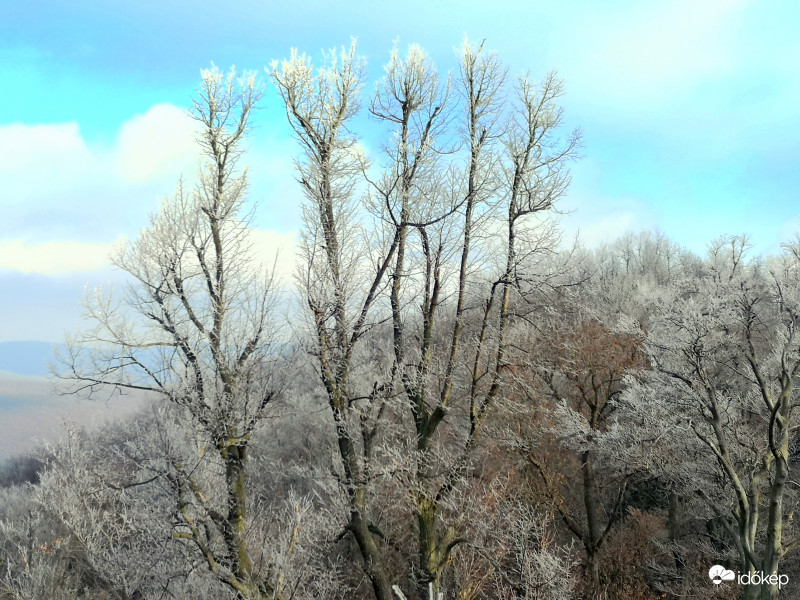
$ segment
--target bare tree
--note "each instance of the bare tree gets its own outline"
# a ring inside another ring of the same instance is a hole
[[[522,78],[512,93],[510,112],[504,103],[505,71],[497,56],[465,43],[457,84],[440,77],[429,57],[415,45],[403,59],[395,47],[370,106],[370,114],[389,129],[380,174],[374,176],[347,125],[359,109],[358,94],[363,84],[363,63],[355,56],[355,47],[328,55],[328,63],[315,73],[308,59],[295,53],[271,72],[304,153],[296,168],[306,197],[303,251],[302,295],[311,315],[315,355],[335,423],[350,508],[349,530],[354,534],[377,598],[392,598],[385,557],[372,531],[378,530],[369,499],[379,477],[394,478],[411,505],[417,528],[417,558],[412,572],[418,596],[439,592],[441,578],[460,537],[461,522],[453,508],[475,449],[475,440],[503,385],[513,295],[525,288],[524,263],[531,253],[551,248],[524,217],[550,210],[570,181],[566,165],[575,155],[579,135],[559,136],[561,83],[551,74],[539,87]],[[500,247],[504,258],[494,274],[482,258]],[[358,203],[358,174],[366,175],[365,202]],[[453,420],[444,434],[440,428],[450,414]],[[383,338],[383,320],[391,324],[391,332]]]
[[[777,575],[782,559],[799,541],[783,537],[791,523],[790,445],[796,431],[796,380],[800,367],[800,346],[796,335],[800,316],[800,293],[797,286],[798,254],[796,245],[787,245],[782,256],[764,265],[759,260],[746,260],[746,237],[722,238],[712,245],[703,275],[682,281],[664,301],[662,311],[649,331],[648,344],[656,370],[642,383],[631,387],[626,395],[629,412],[608,441],[631,439],[634,422],[643,425],[632,447],[648,458],[647,467],[665,473],[684,496],[701,498],[712,518],[722,527],[743,572]],[[778,594],[777,581],[743,587],[744,598],[774,598]],[[645,452],[658,440],[657,451]]]
[[[562,449],[573,452],[579,474],[563,477],[569,472],[562,464],[557,467],[558,473],[548,466],[542,454],[542,444],[523,443],[527,461],[533,466],[540,476],[557,512],[568,529],[583,546],[586,554],[586,571],[595,590],[600,590],[600,552],[615,525],[625,516],[621,508],[632,473],[620,460],[605,461],[602,452],[598,453],[596,438],[611,422],[620,395],[624,389],[623,379],[648,366],[641,348],[644,336],[634,327],[623,323],[610,328],[586,313],[584,307],[576,306],[569,310],[555,312],[556,321],[542,327],[536,345],[533,369],[547,395],[552,397],[554,422],[537,424],[532,427],[544,427],[548,435],[553,436]],[[573,481],[580,481],[580,493],[565,494],[558,483],[560,479],[570,488]],[[569,497],[581,498],[580,509],[570,505]]]
[[[299,180],[307,200],[303,213],[305,223],[300,252],[305,266],[300,278],[305,302],[311,316],[312,352],[315,356],[333,417],[349,509],[347,528],[356,541],[376,598],[382,600],[392,600],[391,580],[372,532],[372,524],[368,501],[369,470],[375,432],[370,417],[377,398],[385,390],[376,384],[369,390],[362,389],[353,373],[356,369],[355,355],[360,342],[374,324],[370,313],[385,283],[384,278],[399,241],[397,236],[376,252],[355,216],[354,185],[363,165],[356,138],[348,131],[348,123],[359,111],[359,93],[363,85],[364,61],[356,56],[354,42],[350,48],[332,52],[326,57],[328,62],[315,73],[310,60],[294,51],[289,60],[272,65],[272,77],[286,105],[287,115],[302,149],[302,159],[297,162]]]
[[[497,55],[464,43],[460,74],[456,86],[463,99],[461,127],[469,157],[457,185],[414,195],[425,198],[441,196],[439,214],[428,224],[417,219],[420,264],[404,266],[399,259],[392,272],[395,369],[399,374],[414,427],[415,446],[411,489],[417,511],[419,564],[416,576],[420,596],[431,582],[436,593],[455,546],[463,541],[461,511],[452,509],[474,454],[480,430],[507,381],[509,325],[513,317],[512,296],[530,291],[525,281],[525,265],[533,253],[549,251],[551,239],[525,221],[528,216],[551,210],[569,181],[566,163],[573,158],[578,142],[577,132],[562,141],[557,132],[562,116],[555,102],[561,93],[561,84],[552,74],[538,87],[521,77],[509,98],[502,97],[505,71]],[[419,318],[400,312],[395,289],[404,291],[407,299],[423,299]],[[480,266],[480,255],[496,249],[504,256],[493,275],[490,264]],[[407,69],[406,79],[432,82],[424,69]],[[456,299],[451,319],[443,318],[449,303],[444,295],[450,286]],[[445,261],[451,256],[457,259],[452,280],[448,282]],[[446,434],[438,429],[449,414],[452,431]],[[464,343],[467,320],[478,323]],[[444,102],[433,102],[425,114],[433,115]],[[412,104],[402,96],[396,100],[401,108]],[[405,276],[412,268],[423,274],[418,278]],[[511,108],[510,114],[502,110],[504,99]],[[423,119],[424,131],[436,129]],[[441,174],[431,181],[448,181]],[[495,235],[503,242],[492,244]]]
[[[121,301],[98,292],[87,297],[86,310],[96,327],[71,339],[59,376],[75,381],[75,390],[94,396],[109,390],[137,389],[151,392],[182,408],[194,424],[193,457],[168,452],[163,475],[172,484],[176,497],[176,520],[173,536],[193,546],[211,573],[242,598],[261,597],[270,591],[254,568],[247,536],[249,514],[247,504],[247,452],[253,431],[281,390],[276,371],[275,323],[270,319],[274,296],[270,272],[251,254],[245,206],[246,174],[237,168],[250,116],[262,93],[253,73],[238,79],[233,71],[226,75],[214,68],[202,71],[202,85],[192,113],[199,126],[198,141],[203,157],[197,186],[189,192],[179,185],[174,199],[164,202],[140,237],[114,255],[114,264],[133,278]]]

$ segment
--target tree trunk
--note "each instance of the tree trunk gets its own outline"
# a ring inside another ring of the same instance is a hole
[[[384,568],[381,554],[369,529],[369,521],[366,515],[367,490],[360,461],[343,419],[341,411],[334,410],[339,450],[345,474],[346,483],[348,488],[350,511],[348,527],[355,539],[364,563],[364,567],[372,585],[376,600],[393,600],[390,580]]]
[[[225,462],[228,503],[228,513],[225,531],[225,540],[230,554],[231,570],[239,581],[249,586],[252,582],[252,560],[247,547],[245,535],[247,522],[246,505],[246,445],[232,445],[222,450],[221,454]]]
[[[373,536],[368,527],[369,521],[362,516],[366,505],[366,490],[362,487],[355,491],[352,498],[349,527],[354,536],[363,559],[366,572],[371,582],[376,600],[393,600],[393,595],[389,578],[384,568],[380,553]]]
[[[741,585],[740,588],[741,588],[740,597],[743,600],[758,600],[762,597],[760,591],[760,586],[750,585]],[[752,570],[751,569],[750,573],[751,574],[756,571]]]
[[[671,492],[669,498],[668,525],[668,532],[670,541],[673,546],[673,558],[677,577],[682,577],[685,565],[682,558],[676,548],[680,535],[680,497],[675,492]]]
[[[434,599],[440,590],[443,565],[447,557],[443,555],[446,550],[442,545],[447,543],[447,539],[441,539],[436,531],[437,519],[437,507],[435,502],[427,498],[420,498],[418,502],[418,520],[419,536],[418,541],[420,573],[416,576],[416,580],[419,598],[427,598],[429,594],[429,584],[433,584]]]
[[[584,543],[587,554],[587,574],[595,590],[599,590],[600,586],[599,573],[599,559],[597,549],[599,538],[598,526],[596,518],[596,500],[594,492],[594,477],[590,450],[586,450],[582,456],[583,488],[583,495],[586,517],[587,531]]]
[[[770,489],[769,510],[765,556],[763,564],[764,576],[777,575],[782,552],[783,500],[789,473],[788,464],[788,440],[785,440],[780,449],[779,459],[775,461],[775,475]],[[772,600],[778,596],[778,585],[766,583],[762,585],[761,600]]]

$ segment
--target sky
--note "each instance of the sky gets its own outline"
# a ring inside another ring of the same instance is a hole
[[[186,116],[204,68],[256,70],[266,83],[264,67],[296,48],[317,59],[322,50],[348,44],[353,36],[375,82],[394,45],[421,44],[443,71],[456,68],[456,53],[465,36],[499,52],[513,76],[529,71],[535,80],[554,69],[565,82],[565,125],[583,130],[583,158],[572,166],[573,183],[561,206],[563,228],[591,247],[630,231],[657,229],[697,253],[718,235],[749,233],[758,253],[773,253],[800,228],[800,37],[800,5],[789,0],[652,0],[591,2],[408,0],[401,3],[309,2],[141,0],[137,2],[37,0],[0,5],[0,209],[0,341],[25,340],[62,341],[66,331],[82,327],[79,301],[86,287],[119,283],[121,275],[109,267],[108,255],[115,246],[135,237],[181,177],[191,179],[197,167],[192,121]],[[287,271],[300,222],[300,193],[292,172],[292,158],[298,154],[279,98],[269,84],[244,158],[251,176],[251,198],[258,203],[255,223],[264,252],[278,252]]]

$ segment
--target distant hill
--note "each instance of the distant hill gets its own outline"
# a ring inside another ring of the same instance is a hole
[[[59,394],[59,382],[40,376],[25,376],[0,370],[0,461],[14,455],[22,454],[45,442],[55,442],[64,435],[66,422],[79,426],[92,426],[123,418],[138,411],[146,404],[148,396],[141,392],[132,392],[124,396],[114,396],[110,401],[81,399],[71,395]]]
[[[66,422],[87,426],[121,418],[138,410],[144,405],[146,394],[134,393],[122,398],[116,397],[110,402],[81,400],[73,396],[61,396],[57,389],[57,382],[49,378],[48,363],[53,361],[55,348],[63,345],[37,341],[18,341],[14,342],[0,342],[0,460],[29,451],[37,445],[47,441],[54,442],[64,435]]]
[[[63,344],[55,344],[47,342],[33,341],[12,341],[10,342],[0,342],[0,371],[5,371],[19,375],[32,376],[43,376],[48,374],[47,364],[53,361],[53,355],[55,347],[63,347]]]

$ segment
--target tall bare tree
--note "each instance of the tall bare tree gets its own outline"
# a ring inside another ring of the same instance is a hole
[[[376,598],[380,600],[389,600],[393,597],[391,579],[373,535],[368,493],[375,430],[373,410],[385,388],[377,384],[367,391],[355,375],[359,344],[374,324],[371,312],[385,283],[385,276],[399,242],[397,234],[376,254],[367,233],[358,226],[354,187],[364,165],[357,141],[347,127],[359,109],[359,96],[364,80],[364,62],[356,55],[354,42],[349,48],[330,52],[325,65],[315,72],[310,59],[293,51],[290,59],[272,66],[272,77],[285,103],[289,121],[302,148],[302,158],[297,161],[299,180],[307,200],[303,212],[305,224],[300,251],[305,266],[301,278],[303,298],[311,317],[312,349],[333,417],[349,509],[347,529],[355,538]]]
[[[275,324],[270,316],[274,298],[271,274],[251,253],[245,206],[247,182],[245,172],[237,167],[250,116],[262,93],[253,73],[240,78],[232,71],[226,75],[215,68],[202,71],[202,84],[192,114],[198,125],[198,141],[203,157],[197,185],[190,191],[180,185],[173,199],[165,201],[138,238],[115,254],[113,263],[132,278],[120,301],[100,292],[88,296],[85,308],[95,327],[71,339],[60,376],[75,381],[75,389],[95,396],[110,389],[148,390],[184,409],[194,424],[193,455],[168,454],[162,476],[168,479],[176,495],[176,521],[173,536],[193,546],[211,573],[242,598],[258,598],[270,591],[261,574],[255,572],[247,534],[249,515],[247,503],[247,453],[252,433],[281,389],[276,373]]]
[[[401,314],[393,303],[394,340],[396,368],[402,375],[403,390],[415,425],[416,452],[412,470],[414,502],[417,511],[419,559],[416,578],[421,590],[430,583],[438,593],[445,567],[450,563],[455,545],[464,541],[462,509],[453,510],[482,426],[506,382],[509,323],[513,316],[512,296],[525,291],[525,263],[536,251],[549,250],[550,239],[531,228],[524,217],[549,210],[564,192],[569,178],[565,166],[574,155],[578,142],[578,133],[561,140],[557,131],[562,116],[555,102],[561,93],[561,83],[551,74],[538,88],[523,77],[507,97],[504,93],[505,71],[497,55],[466,44],[462,50],[460,73],[455,86],[462,99],[459,140],[468,151],[465,167],[456,170],[456,183],[439,174],[440,213],[429,224],[417,222],[420,263],[415,270],[425,274],[416,280],[395,269],[392,274],[394,285],[404,290],[407,298],[424,298],[419,318]],[[497,266],[482,262],[480,257],[494,251],[504,257]],[[449,414],[451,433],[445,434],[438,429]],[[448,282],[446,261],[454,259],[451,278]],[[453,290],[454,304],[443,297],[449,287]],[[422,69],[416,69],[419,80],[430,81]],[[465,341],[465,326],[469,320],[474,325]],[[397,336],[406,327],[415,335]],[[497,236],[503,241],[499,244],[486,243]],[[417,196],[434,197],[433,190]],[[399,106],[409,105],[400,97]],[[503,111],[504,101],[512,108]]]
[[[501,393],[514,294],[524,289],[523,264],[530,253],[542,249],[542,240],[525,221],[526,216],[550,210],[570,181],[565,164],[575,156],[579,135],[559,137],[561,84],[552,74],[538,87],[523,78],[510,94],[512,110],[505,110],[505,71],[497,56],[465,43],[457,83],[440,77],[434,64],[421,48],[412,45],[404,59],[395,48],[369,107],[370,114],[389,130],[379,174],[374,176],[347,124],[358,112],[364,69],[353,48],[328,55],[328,63],[315,73],[308,59],[294,52],[289,60],[273,66],[273,78],[286,104],[289,120],[304,151],[297,170],[306,197],[305,214],[303,292],[311,316],[315,355],[334,418],[350,506],[350,525],[378,599],[392,597],[385,557],[377,542],[369,497],[377,476],[395,474],[411,504],[417,527],[417,555],[412,577],[422,597],[432,583],[436,594],[455,546],[462,540],[457,511],[448,510],[460,490],[481,427],[495,398]],[[500,249],[503,257],[495,272],[480,257]],[[365,202],[359,203],[358,174],[366,177]],[[383,320],[391,324],[388,348],[380,331]],[[454,421],[444,436],[439,427],[451,413]],[[373,370],[365,378],[365,352]]]

